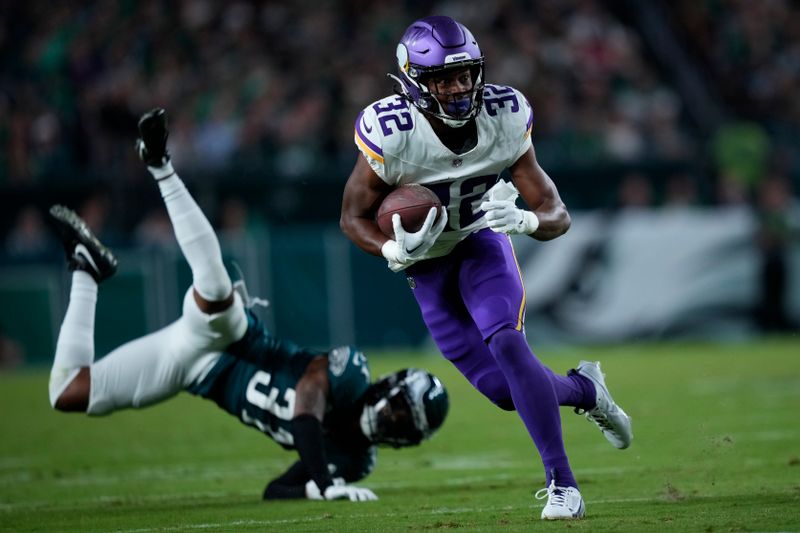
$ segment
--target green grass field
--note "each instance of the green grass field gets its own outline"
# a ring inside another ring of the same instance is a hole
[[[614,397],[634,418],[635,443],[626,451],[614,450],[591,423],[563,408],[566,445],[588,507],[585,521],[545,523],[538,519],[542,504],[531,493],[544,485],[539,458],[515,414],[499,411],[473,391],[456,372],[435,355],[391,354],[370,357],[374,375],[413,365],[425,366],[442,377],[451,395],[451,413],[440,433],[417,449],[381,449],[375,473],[361,483],[378,493],[380,502],[261,502],[264,483],[296,458],[259,433],[240,424],[211,403],[185,394],[157,407],[97,419],[54,412],[48,407],[46,371],[0,375],[0,531],[110,531],[138,533],[165,531],[429,531],[457,528],[466,531],[574,530],[579,531],[800,531],[800,342],[797,338],[750,344],[713,345],[679,344],[632,346],[591,350],[563,349],[542,355],[546,363],[562,373],[583,358],[601,359]]]

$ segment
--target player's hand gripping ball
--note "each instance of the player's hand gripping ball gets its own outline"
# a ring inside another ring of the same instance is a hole
[[[438,209],[442,206],[439,198],[428,188],[418,184],[409,184],[398,187],[386,196],[379,208],[376,217],[376,222],[381,230],[387,237],[394,238],[392,216],[396,213],[400,215],[402,226],[407,232],[412,233],[420,230],[432,206]]]

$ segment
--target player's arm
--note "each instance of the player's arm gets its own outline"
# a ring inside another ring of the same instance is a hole
[[[285,498],[300,498],[333,500],[338,499],[347,499],[351,501],[366,501],[378,499],[370,489],[347,485],[341,480],[334,480],[329,472],[323,437],[322,422],[327,406],[330,389],[328,374],[328,358],[319,356],[311,361],[295,388],[295,406],[292,427],[295,448],[297,449],[303,469],[293,467],[283,475],[269,484],[264,494],[264,499]],[[301,491],[297,483],[303,483]]]
[[[544,241],[554,239],[566,233],[571,224],[571,219],[564,203],[561,199],[555,184],[538,163],[534,149],[532,145],[509,169],[512,179],[520,194],[534,214],[538,220],[538,227],[531,235],[538,240]]]
[[[307,479],[314,480],[321,493],[334,483],[328,471],[323,439],[322,422],[325,412],[329,390],[327,371],[328,362],[326,357],[317,357],[310,362],[305,372],[298,382],[295,388],[295,404],[292,428],[294,443],[307,474]]]
[[[420,229],[415,232],[408,232],[403,228],[399,214],[393,215],[394,240],[387,238],[381,231],[375,221],[375,215],[382,201],[392,188],[377,175],[361,153],[345,186],[340,221],[340,227],[345,235],[364,251],[387,259],[390,269],[396,272],[409,266],[423,257],[432,246],[447,224],[447,212],[443,206],[437,216],[437,210],[432,207]]]
[[[382,180],[370,166],[362,154],[359,154],[357,161],[346,183],[343,196],[340,220],[340,227],[343,233],[357,246],[368,253],[378,256],[382,256],[381,249],[388,239],[380,230],[375,220],[375,214],[385,196],[391,191],[392,187]]]
[[[543,241],[553,239],[563,234],[569,229],[571,222],[569,215],[553,182],[536,161],[534,149],[531,145],[509,169],[516,188],[508,187],[514,194],[510,194],[508,190],[502,190],[479,205],[485,213],[485,219],[489,228],[498,233],[515,234],[526,234]],[[523,197],[531,210],[520,209],[514,204],[518,193]]]

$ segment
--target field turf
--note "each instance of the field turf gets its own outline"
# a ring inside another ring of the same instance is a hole
[[[46,370],[0,374],[0,531],[110,531],[135,533],[198,531],[432,531],[454,529],[462,531],[800,531],[800,339],[793,338],[749,344],[670,344],[541,351],[544,361],[561,373],[583,358],[601,359],[614,397],[634,418],[635,443],[625,452],[611,448],[593,425],[565,408],[562,412],[567,448],[588,507],[585,521],[546,523],[538,519],[542,504],[531,496],[544,482],[539,458],[515,414],[497,410],[475,392],[435,354],[370,354],[374,375],[413,365],[426,367],[442,377],[451,394],[451,412],[441,432],[423,446],[405,450],[381,449],[376,471],[361,483],[378,493],[380,502],[263,502],[259,499],[266,481],[286,468],[296,457],[206,401],[184,394],[159,406],[98,419],[52,412],[47,401]]]

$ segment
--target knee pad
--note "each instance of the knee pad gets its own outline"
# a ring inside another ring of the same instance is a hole
[[[487,338],[486,343],[496,360],[503,359],[515,353],[517,348],[523,346],[528,347],[528,353],[530,350],[523,332],[512,327],[502,327],[493,333]]]
[[[525,339],[524,331],[522,331],[510,326],[504,326],[499,328],[486,338],[486,343],[490,346],[494,344],[514,342],[519,338]]]

